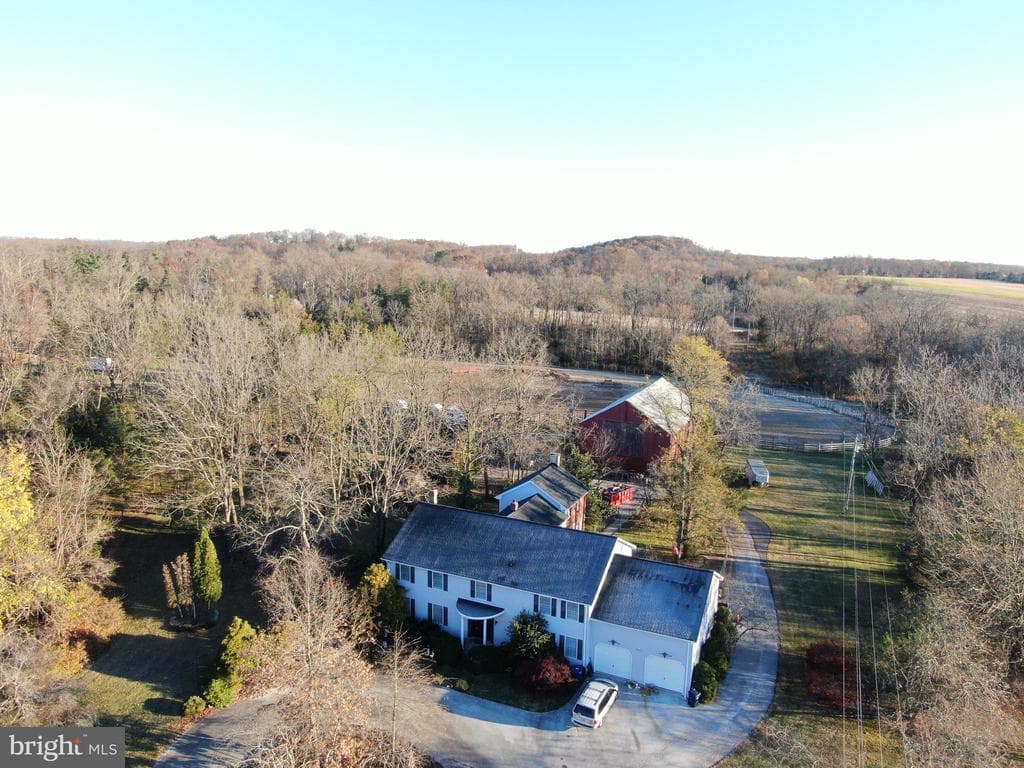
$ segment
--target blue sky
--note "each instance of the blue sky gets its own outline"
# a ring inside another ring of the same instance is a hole
[[[443,2],[426,3],[5,3],[0,4],[0,234],[161,239],[283,228],[510,243],[538,251],[635,234],[682,234],[709,246],[776,255],[827,256],[849,254],[1024,262],[1018,227],[1024,157],[1024,3],[999,3],[695,3]]]

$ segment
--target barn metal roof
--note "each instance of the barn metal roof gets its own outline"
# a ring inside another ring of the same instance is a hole
[[[612,561],[604,588],[592,615],[597,620],[659,634],[693,641],[697,640],[715,572],[627,556],[616,555]]]
[[[642,388],[622,397],[587,417],[584,421],[588,421],[601,414],[624,403],[628,402],[661,429],[674,436],[688,425],[690,418],[690,401],[688,396],[672,383],[662,377]]]
[[[594,602],[607,565],[612,556],[617,540],[614,536],[568,529],[451,507],[420,503],[415,508],[385,553],[383,559],[590,605]]]

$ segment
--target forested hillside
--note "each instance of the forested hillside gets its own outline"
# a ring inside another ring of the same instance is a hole
[[[981,306],[951,302],[940,296],[895,291],[893,286],[861,275],[912,275],[983,276],[998,268],[978,265],[848,258],[817,261],[749,256],[709,250],[682,238],[639,237],[544,254],[522,253],[513,246],[465,246],[451,243],[355,237],[306,231],[269,233],[153,244],[23,240],[0,241],[0,255],[27,277],[72,260],[84,271],[119,263],[140,295],[154,299],[179,290],[198,302],[218,298],[239,302],[251,316],[281,311],[299,314],[305,326],[344,335],[355,329],[393,328],[409,348],[435,359],[480,352],[499,334],[542,337],[551,362],[568,366],[613,368],[641,372],[662,372],[673,337],[682,332],[706,335],[723,350],[735,326],[764,344],[771,354],[771,372],[776,378],[813,385],[835,392],[849,391],[849,374],[866,361],[889,365],[924,346],[957,354],[1020,334],[1020,317],[992,318]],[[1024,273],[1024,269],[999,268],[999,275]],[[21,300],[37,301],[38,294],[30,291]]]

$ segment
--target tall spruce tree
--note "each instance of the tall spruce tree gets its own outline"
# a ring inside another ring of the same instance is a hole
[[[207,530],[204,526],[201,530],[193,552],[192,565],[193,586],[195,595],[206,602],[208,611],[212,603],[220,599],[223,589],[221,574],[221,567],[215,546]]]

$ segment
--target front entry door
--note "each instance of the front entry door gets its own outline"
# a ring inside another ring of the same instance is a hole
[[[468,619],[467,638],[473,644],[483,644],[484,640],[484,621],[477,619]]]

